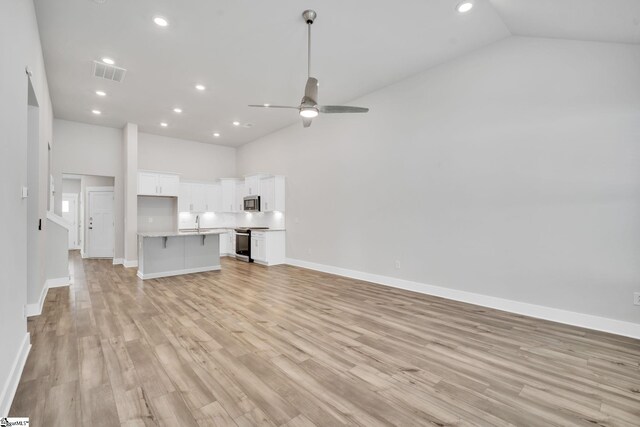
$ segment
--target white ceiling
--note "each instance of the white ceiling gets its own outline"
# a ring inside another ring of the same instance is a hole
[[[120,128],[127,122],[138,123],[140,131],[217,144],[238,146],[283,127],[300,121],[296,111],[252,109],[246,105],[265,103],[295,105],[299,103],[306,79],[306,27],[300,15],[304,9],[314,8],[319,16],[313,27],[312,74],[320,80],[320,104],[344,103],[432,66],[499,40],[512,34],[625,42],[639,42],[640,0],[476,0],[471,13],[461,15],[454,9],[459,0],[405,0],[393,2],[384,0],[281,0],[275,1],[253,0],[105,0],[103,4],[92,0],[35,0],[37,14],[55,116],[59,118]],[[107,55],[128,71],[123,84],[95,79],[91,74],[91,62]],[[157,15],[165,16],[171,22],[168,28],[157,27],[151,20]],[[349,120],[349,115],[325,115],[315,120]],[[233,120],[254,124],[251,128],[233,127]],[[208,86],[204,93],[194,89],[196,82]],[[99,89],[106,91],[108,96],[100,99],[94,92]],[[185,111],[180,115],[171,112],[176,105]],[[92,116],[91,109],[102,110],[102,116]],[[166,129],[159,126],[161,120],[170,124]],[[219,139],[212,136],[214,130],[223,134]]]
[[[304,9],[313,8],[319,13],[313,28],[312,74],[320,81],[320,102],[327,104],[343,103],[446,60],[508,36],[509,32],[489,2],[478,0],[471,14],[461,15],[455,11],[456,0],[404,0],[400,2],[361,0],[281,0],[275,1],[253,0],[106,0],[102,5],[90,0],[35,0],[55,117],[121,128],[127,121],[138,124],[141,131],[212,143],[237,146],[301,120],[296,111],[252,109],[247,104],[265,103],[299,105],[306,80],[306,26],[300,15]],[[91,61],[107,55],[129,71],[121,84],[96,79],[91,74]],[[156,14],[169,18],[170,26],[162,30],[151,21]],[[321,116],[318,120],[349,120],[348,115]],[[255,125],[249,129],[232,127],[233,120]],[[208,87],[204,94],[194,90],[195,82],[201,82]],[[106,90],[108,97],[99,98],[93,93],[98,89]],[[173,106],[180,106],[185,111],[179,116],[172,112]],[[98,118],[90,113],[95,107],[104,113]],[[167,121],[170,127],[160,128],[160,121]],[[213,139],[214,130],[223,135]]]
[[[640,0],[490,0],[511,32],[515,35],[623,43],[640,43]]]

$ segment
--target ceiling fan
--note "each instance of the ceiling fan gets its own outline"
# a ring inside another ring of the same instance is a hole
[[[310,76],[311,54],[311,26],[318,15],[312,10],[304,10],[302,16],[308,26],[308,78],[306,83],[305,92],[300,105],[296,107],[294,106],[280,106],[267,104],[259,105],[249,105],[250,107],[271,108],[298,109],[305,128],[310,126],[313,118],[317,117],[319,113],[365,113],[369,111],[369,108],[346,106],[338,106],[328,105],[322,106],[317,104],[318,90],[318,80]]]

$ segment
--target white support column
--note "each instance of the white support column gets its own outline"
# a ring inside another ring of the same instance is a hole
[[[137,124],[127,123],[123,129],[124,157],[124,229],[124,263],[125,267],[133,267],[137,266],[137,181],[138,159],[138,128]]]

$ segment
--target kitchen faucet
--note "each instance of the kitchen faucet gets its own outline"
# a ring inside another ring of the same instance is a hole
[[[200,220],[199,215],[196,215],[196,220],[195,218],[196,223],[196,227],[198,234],[200,231]]]

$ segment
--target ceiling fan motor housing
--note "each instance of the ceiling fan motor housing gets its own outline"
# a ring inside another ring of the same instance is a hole
[[[310,10],[305,10],[302,15],[304,19],[307,24],[313,24],[317,16],[317,13],[313,10],[312,10],[308,9]]]

